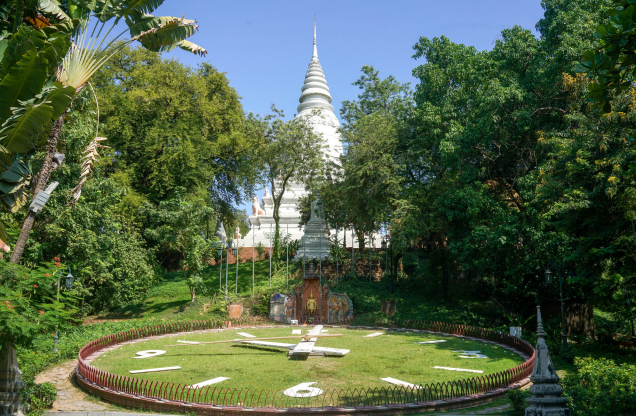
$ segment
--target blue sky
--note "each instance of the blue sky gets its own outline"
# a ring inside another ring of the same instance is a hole
[[[444,35],[454,42],[475,46],[479,50],[491,49],[501,30],[517,25],[535,31],[535,24],[544,15],[539,0],[397,0],[387,1],[369,0],[311,1],[245,0],[219,1],[197,0],[168,0],[152,14],[179,16],[198,20],[199,32],[189,40],[209,50],[205,59],[180,50],[165,54],[193,66],[207,60],[226,75],[241,96],[244,110],[266,115],[272,102],[288,116],[295,114],[307,66],[311,57],[314,15],[316,16],[318,53],[333,99],[333,104],[338,118],[341,101],[356,99],[359,90],[350,84],[358,79],[362,65],[372,65],[379,71],[381,77],[392,75],[402,82],[416,83],[411,74],[420,61],[412,60],[413,46],[421,36],[432,38]]]

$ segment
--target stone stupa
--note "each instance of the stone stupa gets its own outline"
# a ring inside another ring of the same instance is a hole
[[[319,260],[324,260],[329,259],[331,243],[329,239],[330,233],[325,222],[322,209],[322,202],[319,200],[314,200],[311,204],[311,217],[305,226],[304,230],[304,234],[300,240],[298,249],[293,261],[298,261],[303,259],[310,260],[314,259]]]
[[[337,160],[343,154],[343,150],[339,130],[340,124],[333,111],[332,99],[325,75],[318,57],[316,38],[316,27],[314,22],[312,55],[305,75],[295,119],[304,118],[315,133],[321,135],[324,143],[324,151],[323,156],[325,160]],[[251,230],[239,243],[241,247],[251,247],[261,245],[269,248],[274,233],[273,198],[266,186],[264,196],[259,200],[258,196],[253,196],[252,213],[249,217]],[[279,223],[281,236],[289,235],[290,240],[302,239],[303,231],[299,226],[301,218],[298,206],[300,197],[307,196],[307,192],[302,184],[293,182],[288,184],[284,194],[283,194],[279,211],[280,219]],[[326,230],[326,232],[335,235],[335,230]],[[341,230],[339,240],[343,240],[343,235]]]

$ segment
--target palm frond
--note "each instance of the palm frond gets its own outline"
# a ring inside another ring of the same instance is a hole
[[[183,40],[176,43],[169,48],[166,48],[166,52],[174,49],[177,47],[192,53],[196,55],[205,56],[208,52],[207,50],[198,45],[186,40]]]
[[[185,19],[175,19],[165,23],[160,26],[141,33],[137,36],[133,37],[133,40],[138,40],[146,49],[157,52],[163,52],[169,50],[175,44],[192,36],[198,30],[198,26],[190,23],[185,23]]]
[[[56,18],[62,20],[70,20],[70,17],[62,10],[58,1],[56,0],[39,0],[38,5],[39,10],[43,13],[52,15]]]
[[[44,85],[70,47],[69,34],[60,31],[68,25],[53,25],[40,30],[35,30],[22,26],[20,30],[9,42],[0,70],[0,120],[4,120],[11,115],[11,107],[18,107],[18,100],[26,101],[40,93]]]
[[[132,13],[126,17],[126,22],[129,27],[130,36],[133,38],[145,32],[155,28],[158,28],[167,23],[178,19],[180,18],[169,16],[156,17],[150,14]],[[181,24],[188,25],[195,24],[196,20],[181,19]]]
[[[99,160],[100,156],[98,152],[98,148],[110,148],[107,146],[102,145],[98,143],[107,139],[103,137],[97,137],[91,141],[83,153],[85,154],[82,159],[82,171],[80,175],[80,180],[77,186],[71,191],[72,197],[71,204],[75,205],[78,201],[81,195],[83,185],[91,174],[95,163]]]
[[[165,0],[129,0],[125,2],[125,7],[128,11],[126,13],[127,15],[133,12],[150,13],[160,6]]]
[[[7,119],[0,130],[0,144],[9,152],[15,154],[25,154],[31,151],[35,146],[35,142],[48,126],[50,121],[55,114],[58,118],[63,113],[70,104],[74,95],[75,91],[72,87],[66,87],[56,83],[55,87],[45,90],[45,95],[39,95],[34,99],[27,102],[19,102],[20,106],[12,108],[12,116]]]
[[[0,173],[0,202],[11,212],[17,212],[27,201],[27,190],[33,175],[30,161],[25,160],[18,156],[14,161],[7,169]],[[0,229],[0,238],[7,242],[8,240],[2,237]]]

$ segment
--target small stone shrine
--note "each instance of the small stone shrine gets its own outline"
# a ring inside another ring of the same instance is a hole
[[[353,305],[351,299],[345,294],[332,292],[326,284],[320,286],[319,277],[315,272],[313,264],[309,264],[309,269],[302,285],[296,285],[293,292],[288,294],[273,294],[270,299],[270,319],[277,321],[290,323],[292,319],[306,324],[339,322],[353,316]]]
[[[324,260],[328,258],[330,254],[331,243],[329,239],[330,233],[326,225],[323,214],[323,205],[321,201],[317,199],[311,203],[311,217],[304,228],[304,234],[300,240],[296,255],[292,261],[298,261],[303,259],[310,260],[314,259],[319,260]]]
[[[566,406],[567,399],[561,396],[564,390],[559,383],[559,378],[552,362],[547,344],[545,340],[545,333],[542,323],[540,306],[537,306],[537,341],[535,349],[535,359],[532,373],[530,377],[532,384],[529,389],[531,396],[525,400],[530,404],[525,410],[525,416],[570,416],[571,412]]]

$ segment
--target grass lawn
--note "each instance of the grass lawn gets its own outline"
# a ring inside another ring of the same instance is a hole
[[[240,338],[236,332],[246,332],[258,337],[291,336],[291,328],[285,327],[252,329],[232,329],[214,333],[181,335],[124,346],[101,355],[92,364],[98,368],[122,375],[131,376],[129,370],[176,366],[182,366],[180,370],[132,375],[136,378],[174,382],[190,385],[218,377],[231,378],[215,386],[230,388],[258,388],[282,391],[303,382],[316,382],[315,387],[323,388],[386,387],[392,386],[379,378],[391,377],[415,384],[431,383],[470,378],[482,374],[435,369],[435,366],[482,370],[484,375],[511,368],[523,362],[521,357],[500,347],[480,342],[422,334],[389,332],[385,335],[369,338],[362,337],[376,331],[329,328],[329,333],[343,334],[343,337],[318,339],[317,346],[351,349],[350,353],[342,357],[311,357],[304,361],[288,359],[286,350],[251,347],[231,343],[169,347],[164,345],[175,344],[177,340],[198,341],[210,341]],[[143,359],[132,359],[137,351],[152,349],[166,350],[167,354]],[[460,358],[453,350],[479,350],[489,358],[473,359]],[[445,339],[446,343],[428,344],[416,344],[417,341]],[[294,343],[298,341],[291,339],[275,342]],[[307,331],[308,327],[303,327],[303,334]]]
[[[451,301],[444,301],[436,287],[421,281],[399,280],[396,285],[394,293],[390,293],[388,281],[371,282],[349,278],[345,281],[341,278],[339,284],[329,283],[333,291],[347,294],[353,299],[355,315],[387,319],[380,311],[380,301],[387,299],[395,300],[397,304],[397,314],[392,318],[419,319],[458,323],[486,327],[496,327],[504,323],[501,310],[490,301],[476,298],[467,293],[462,287],[452,288]],[[100,315],[99,318],[117,319],[136,318],[167,319],[206,319],[219,318],[225,312],[216,300],[223,298],[225,293],[219,291],[219,266],[213,266],[205,270],[204,277],[206,293],[198,293],[195,302],[190,302],[190,292],[180,272],[167,273],[148,293],[146,300],[140,303],[131,305]],[[290,292],[301,279],[302,271],[298,264],[290,263],[289,280],[287,285],[284,262],[278,273],[273,273],[271,287],[269,280],[269,260],[255,262],[255,293],[268,300],[270,293]],[[233,300],[241,297],[247,310],[258,301],[258,296],[252,299],[252,262],[239,263],[238,284],[238,295],[236,284],[236,265],[231,263],[228,272],[228,291]],[[251,310],[251,314],[267,315],[268,305],[261,305],[261,310],[257,311]],[[226,266],[224,263],[221,278],[221,286],[225,286]]]
[[[219,266],[208,267],[204,273],[204,285],[206,289],[205,293],[198,293],[194,302],[190,302],[190,292],[180,272],[167,273],[162,281],[149,290],[147,297],[143,302],[131,305],[100,315],[99,318],[110,319],[143,318],[174,319],[206,319],[215,318],[214,313],[219,311],[215,309],[215,301],[224,297],[224,289],[227,268],[228,292],[232,298],[240,297],[249,304],[252,293],[252,261],[238,264],[238,295],[236,283],[236,264],[229,264],[229,270],[224,262],[221,277],[221,283],[223,290],[219,291]],[[255,263],[254,277],[255,293],[263,293],[286,292],[287,282],[284,265],[277,273],[272,273],[271,288],[269,274],[269,261],[260,261]],[[289,285],[290,291],[299,280],[293,280],[293,275],[298,275],[298,267],[290,262],[289,272],[290,276]]]

